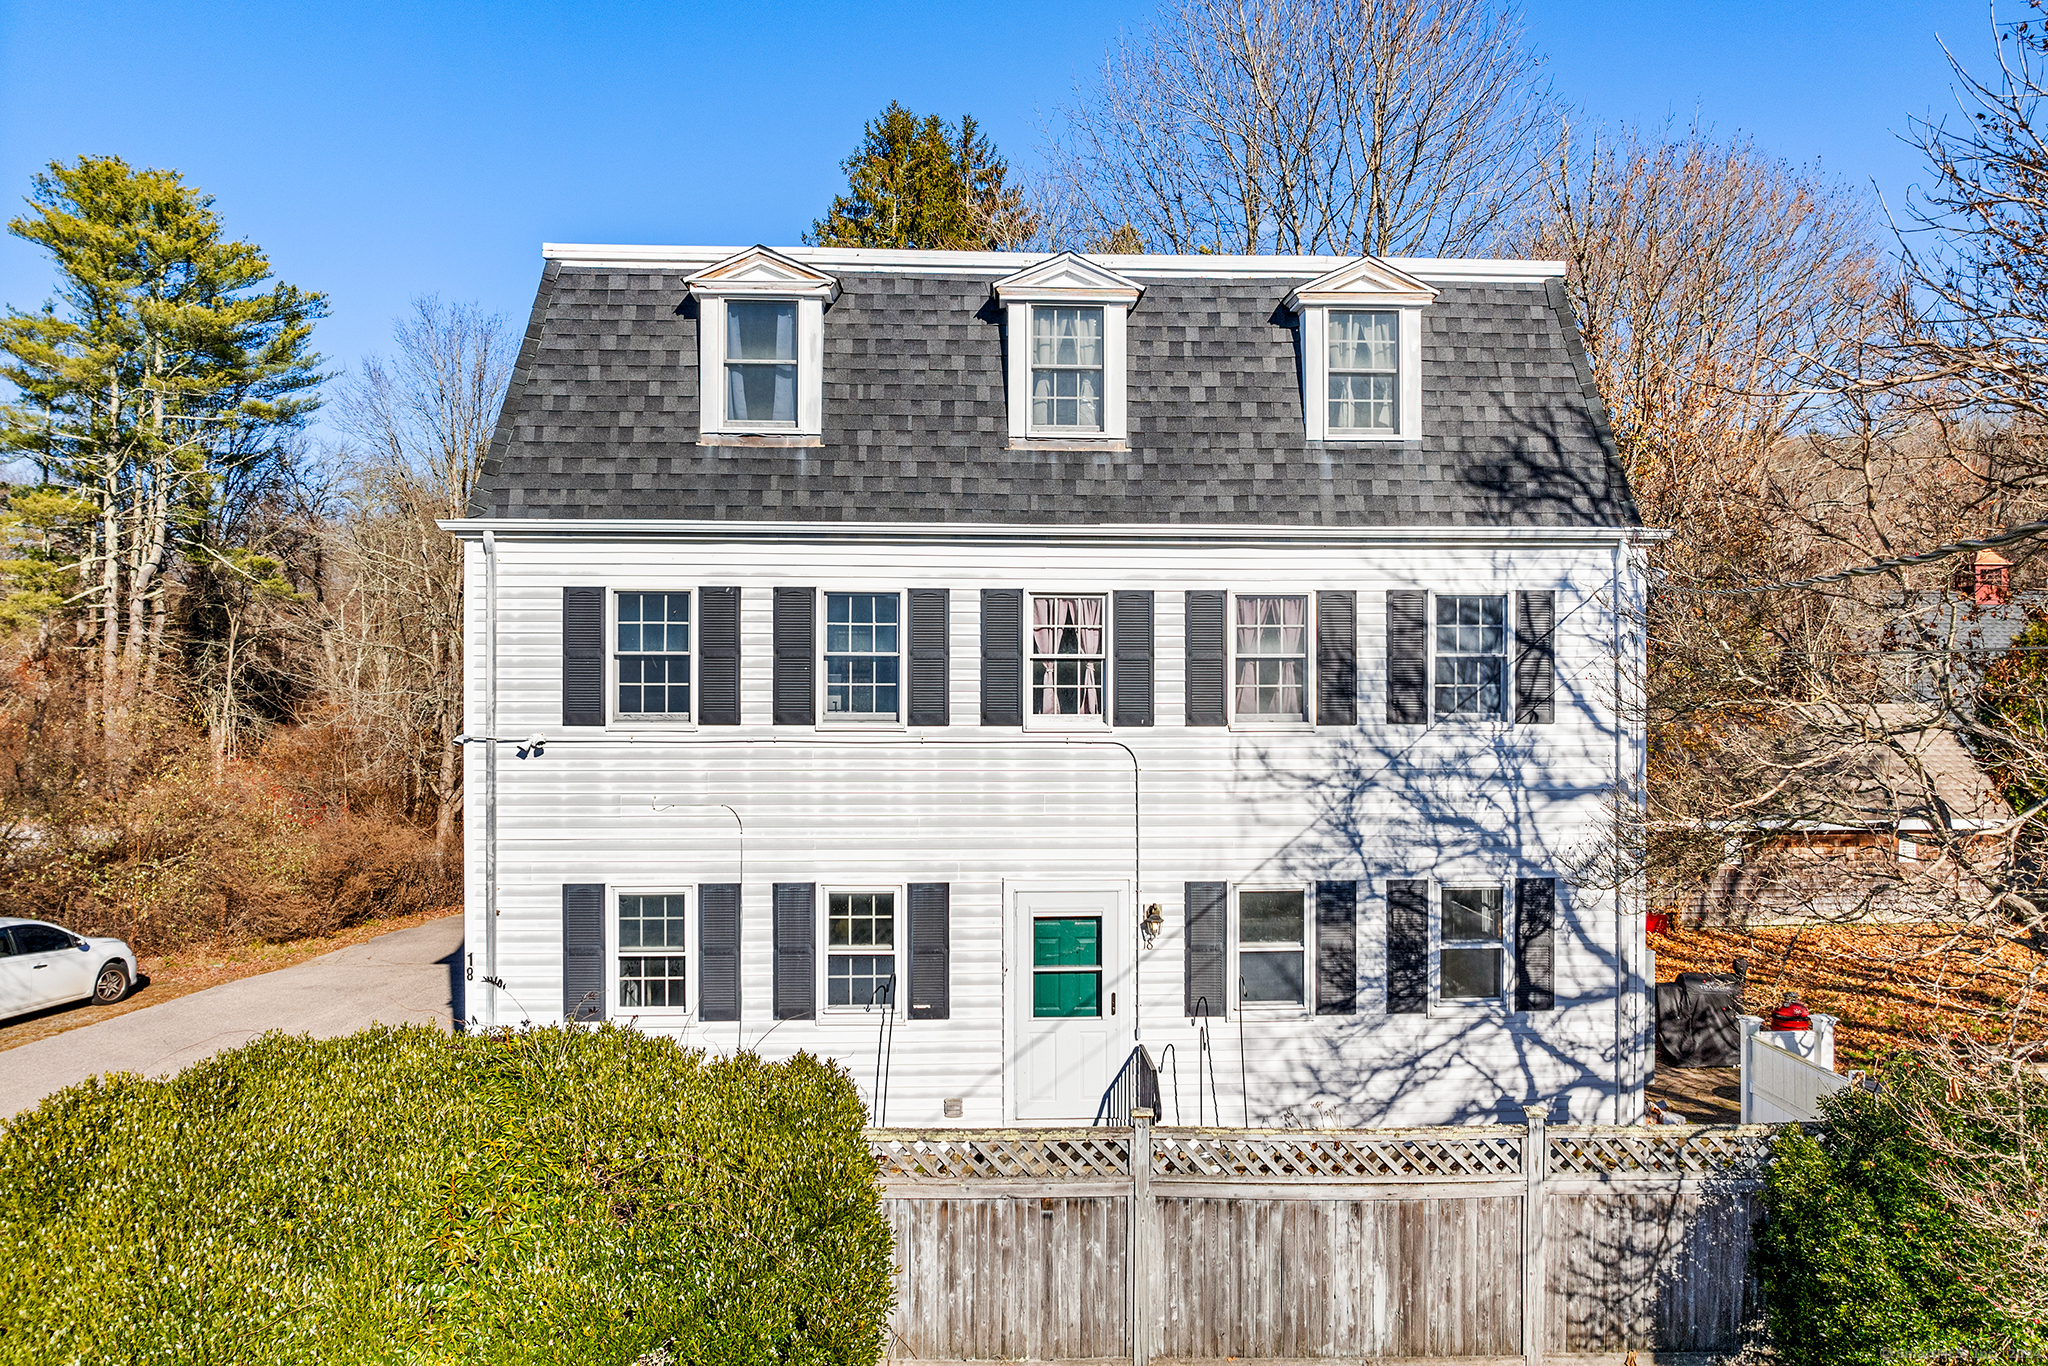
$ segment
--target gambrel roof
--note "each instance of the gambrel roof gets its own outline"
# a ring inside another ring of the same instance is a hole
[[[503,518],[1107,524],[1628,527],[1640,524],[1559,279],[1519,263],[1393,262],[1295,258],[1044,257],[1024,254],[734,249],[553,248],[470,515]],[[840,294],[824,311],[822,437],[798,448],[699,444],[698,312],[689,282],[718,272],[794,271],[835,282]],[[1007,434],[1002,309],[991,288],[1042,270],[1067,286],[1143,289],[1128,318],[1129,442],[1095,449],[1014,448]],[[1423,439],[1414,442],[1310,443],[1305,436],[1298,342],[1288,299],[1299,289],[1396,294],[1434,291],[1422,312]]]

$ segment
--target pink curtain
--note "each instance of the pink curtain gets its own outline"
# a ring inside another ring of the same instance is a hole
[[[1078,656],[1098,656],[1102,653],[1105,600],[1098,597],[1039,597],[1033,599],[1033,654],[1047,659]],[[1097,715],[1102,712],[1101,664],[1094,659],[1077,660],[1079,681],[1078,715]],[[1062,714],[1056,685],[1057,667],[1047,667],[1040,674],[1037,715]]]

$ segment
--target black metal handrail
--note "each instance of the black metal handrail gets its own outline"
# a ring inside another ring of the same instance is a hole
[[[1143,1044],[1134,1049],[1101,1099],[1094,1124],[1127,1127],[1133,1124],[1131,1112],[1136,1108],[1147,1108],[1156,1119],[1159,1114],[1159,1091],[1157,1069]]]

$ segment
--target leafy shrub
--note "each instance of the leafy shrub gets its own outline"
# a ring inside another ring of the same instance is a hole
[[[414,1026],[322,1041],[271,1035],[158,1082],[122,1075],[64,1090],[0,1129],[0,1360],[44,1363],[265,1362],[625,1363],[662,1343],[694,1366],[869,1366],[878,1359],[889,1302],[892,1249],[855,1091],[843,1071],[807,1056],[772,1065],[748,1054],[716,1061],[622,1027],[456,1036]]]
[[[1895,1067],[1879,1096],[1854,1088],[1823,1101],[1824,1122],[1814,1134],[1788,1127],[1774,1140],[1756,1256],[1779,1358],[1791,1366],[1847,1366],[1973,1359],[1996,1362],[2048,1349],[2048,1326],[2007,1311],[2015,1297],[2000,1293],[2000,1278],[2011,1273],[2005,1247],[1961,1218],[1930,1178],[1938,1158],[1916,1134],[1905,1107],[1942,1104],[1926,1077],[1907,1067]]]

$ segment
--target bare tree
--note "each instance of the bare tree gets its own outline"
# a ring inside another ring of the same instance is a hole
[[[1554,116],[1537,58],[1524,46],[1518,21],[1492,0],[1174,0],[1140,43],[1119,43],[1049,149],[1053,176],[1044,207],[1057,235],[1078,243],[1179,252],[1461,254],[1483,248],[1521,203]]]
[[[355,490],[336,544],[342,585],[325,610],[321,651],[330,697],[357,742],[357,762],[402,770],[417,803],[433,810],[437,856],[445,859],[453,846],[462,793],[452,737],[461,729],[462,563],[458,545],[436,526],[437,519],[461,515],[487,449],[515,356],[513,342],[499,318],[427,297],[396,325],[394,356],[369,362],[345,387],[337,406],[343,427],[355,439]]]

